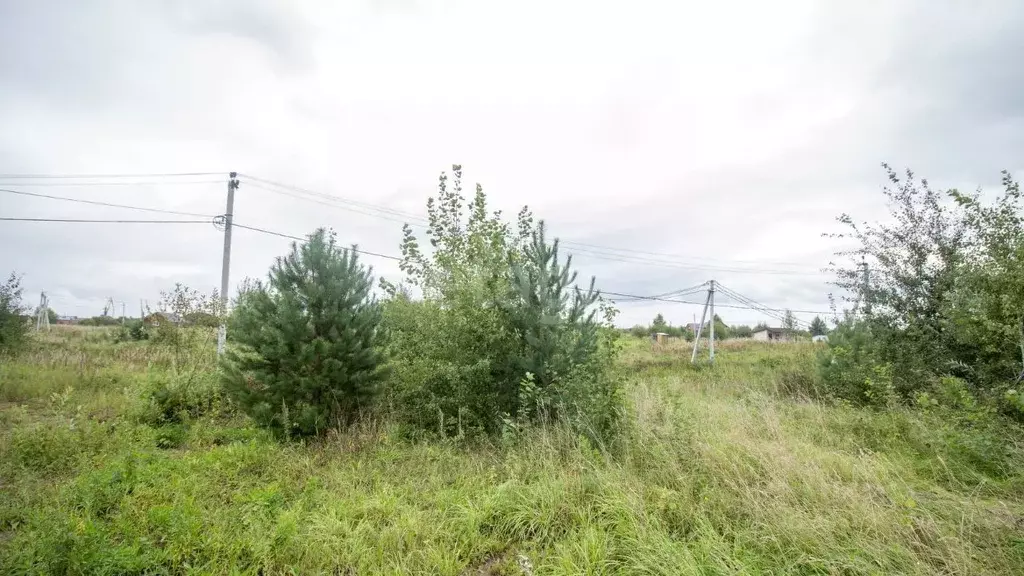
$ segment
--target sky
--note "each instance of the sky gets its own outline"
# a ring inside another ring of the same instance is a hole
[[[209,215],[223,214],[229,171],[363,203],[360,209],[330,199],[317,203],[268,190],[260,181],[243,176],[235,200],[235,222],[299,237],[322,225],[335,228],[341,241],[379,254],[398,255],[404,215],[422,216],[441,172],[461,163],[466,187],[481,183],[492,207],[512,216],[525,204],[566,244],[583,279],[594,275],[604,291],[643,295],[660,294],[712,280],[773,308],[827,312],[830,276],[822,271],[839,245],[823,237],[843,211],[866,220],[884,218],[882,162],[913,169],[936,187],[996,190],[1002,168],[1024,174],[1024,4],[1010,0],[938,3],[915,0],[860,2],[533,2],[383,0],[364,2],[275,2],[267,0],[53,0],[33,2],[0,1],[0,185],[0,189]],[[110,297],[133,313],[178,282],[207,292],[220,285],[223,236],[212,224],[106,224],[0,221],[0,273],[18,272],[29,305],[45,290],[58,314],[95,316]],[[103,219],[189,218],[0,192],[0,217]],[[230,283],[265,275],[270,264],[290,246],[286,238],[235,228]],[[619,304],[618,325],[647,323],[660,311],[672,325],[691,321],[701,305],[647,301]],[[718,294],[718,313],[728,324],[776,321]],[[171,174],[211,173],[197,176],[18,179],[10,175]],[[401,280],[396,261],[366,255],[376,275]]]

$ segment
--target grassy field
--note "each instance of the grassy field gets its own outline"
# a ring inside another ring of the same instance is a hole
[[[902,409],[876,411],[814,401],[814,349],[809,345],[726,344],[719,348],[716,367],[691,368],[683,348],[653,349],[646,341],[628,340],[621,357],[629,414],[616,446],[595,446],[555,425],[489,440],[464,439],[409,442],[386,417],[307,444],[280,442],[253,426],[219,397],[212,354],[135,342],[115,344],[104,330],[62,329],[36,340],[26,354],[0,365],[0,573],[101,574],[184,573],[333,574],[1024,574],[1024,451],[1020,429],[996,430],[953,423],[947,415]],[[192,415],[177,419],[160,413],[159,394],[179,393]]]

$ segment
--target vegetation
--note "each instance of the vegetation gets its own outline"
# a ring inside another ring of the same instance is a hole
[[[839,255],[853,257],[851,266],[836,267],[837,285],[850,294],[855,313],[844,318],[830,338],[830,346],[820,359],[825,383],[838,397],[875,404],[917,401],[928,403],[945,395],[942,389],[948,382],[960,382],[965,393],[983,404],[1024,419],[1017,389],[1024,365],[1024,235],[1019,186],[1004,172],[1004,193],[988,203],[979,194],[966,195],[954,190],[943,193],[930,188],[926,180],[916,181],[909,170],[903,178],[886,165],[890,185],[884,191],[892,219],[886,223],[856,223],[848,214],[838,218],[850,231],[842,236],[857,241],[857,248]]]
[[[320,228],[301,245],[294,243],[288,256],[278,258],[270,272],[267,284],[255,283],[241,296],[231,318],[231,335],[238,348],[229,350],[223,363],[225,389],[238,406],[258,423],[283,434],[297,436],[318,434],[339,424],[348,425],[371,403],[382,375],[377,326],[380,319],[380,308],[371,297],[372,279],[370,271],[359,263],[357,253],[338,247],[334,233]]]
[[[0,356],[16,352],[23,344],[29,328],[28,324],[23,316],[25,308],[22,302],[22,290],[19,277],[13,271],[6,281],[0,285]]]
[[[586,290],[577,286],[570,259],[560,260],[557,241],[548,243],[542,223],[536,225],[527,207],[520,210],[515,227],[502,220],[500,212],[489,213],[484,192],[479,185],[468,206],[462,194],[461,168],[454,165],[452,182],[442,173],[436,198],[428,200],[430,254],[425,254],[410,227],[404,229],[401,267],[408,277],[404,285],[382,284],[389,297],[385,303],[383,323],[393,375],[389,382],[390,404],[410,429],[446,436],[515,432],[525,424],[560,417],[572,422],[577,430],[599,443],[611,437],[619,410],[618,384],[609,370],[615,351],[610,309],[603,305],[591,282]],[[409,288],[422,292],[422,298],[414,301],[409,295]]]
[[[637,325],[630,329],[630,334],[636,337],[649,337],[653,334],[659,332],[667,334],[670,338],[680,338],[692,342],[695,336],[693,330],[688,326],[672,326],[665,321],[663,315],[658,313],[650,326]],[[742,325],[730,326],[725,323],[719,315],[715,314],[713,319],[715,326],[715,340],[722,340],[733,338],[748,338],[752,336],[752,328]],[[710,325],[706,322],[702,332],[702,337],[706,337],[709,332]]]
[[[851,295],[852,308],[831,331],[828,346],[729,340],[718,346],[715,364],[690,365],[687,345],[678,339],[659,346],[616,336],[614,313],[590,283],[580,287],[571,263],[524,207],[514,226],[488,210],[482,189],[465,205],[458,166],[429,202],[428,250],[406,226],[402,248],[405,283],[381,283],[386,299],[373,299],[371,272],[321,228],[276,261],[266,282],[247,281],[234,301],[227,358],[217,361],[214,328],[225,318],[219,299],[179,285],[162,297],[161,313],[115,327],[56,326],[49,332],[28,334],[16,275],[0,291],[0,573],[471,574],[1024,574],[1024,402],[1014,381],[1024,363],[1024,241],[1017,187],[1007,174],[1003,196],[985,203],[979,195],[941,194],[890,173],[894,224],[847,224],[860,245],[849,268],[837,267],[837,284]],[[746,333],[714,316],[716,338]],[[672,330],[661,315],[634,333]]]
[[[493,439],[410,439],[399,422],[381,416],[307,442],[282,442],[237,411],[239,407],[218,392],[211,340],[185,364],[177,363],[168,345],[150,341],[113,343],[109,329],[61,326],[41,335],[15,360],[0,367],[0,573],[213,573],[632,574],[783,573],[1020,574],[1024,561],[1020,527],[1024,514],[1024,459],[1020,428],[1007,424],[979,429],[948,418],[945,408],[876,410],[805,400],[814,394],[814,347],[723,342],[714,369],[690,367],[685,349],[625,340],[615,368],[627,375],[622,398],[628,408],[616,443],[601,449],[560,422],[550,421]]]
[[[828,331],[827,325],[823,319],[819,316],[815,316],[809,326],[809,331],[811,336],[820,336],[827,335]]]

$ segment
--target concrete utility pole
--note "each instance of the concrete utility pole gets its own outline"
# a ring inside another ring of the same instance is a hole
[[[126,312],[126,303],[123,301],[121,302],[122,306],[122,313],[121,320],[122,326],[125,322]]]
[[[48,309],[49,311],[48,298],[45,292],[41,292],[40,298],[40,302],[37,314],[36,330],[39,331],[45,328],[48,332],[50,328]]]
[[[706,316],[711,299],[712,292],[709,290],[707,298],[702,312],[700,324],[699,324],[695,335],[693,352],[691,358],[691,363],[695,363],[699,344],[700,336],[702,332]]]
[[[714,360],[715,348],[715,316],[714,305],[715,285],[715,281],[711,279],[709,289],[709,299],[711,316],[710,319],[709,342],[709,359],[712,364]]]
[[[222,318],[218,333],[217,350],[218,355],[223,354],[226,338],[226,313],[228,300],[229,282],[230,258],[233,212],[234,194],[239,185],[236,172],[231,172],[229,176],[226,207],[226,211],[223,217],[224,221],[224,237],[221,284],[221,310]]]

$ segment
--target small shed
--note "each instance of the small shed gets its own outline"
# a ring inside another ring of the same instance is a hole
[[[812,341],[816,343],[822,342],[820,343],[828,342],[828,336],[826,335],[816,335],[812,336]]]
[[[652,335],[652,340],[656,343],[661,344],[665,344],[670,336],[666,333],[662,332],[658,332],[653,334]]]
[[[752,339],[760,341],[789,342],[793,340],[793,337],[789,330],[782,328],[763,327],[756,330],[752,333]]]

